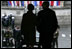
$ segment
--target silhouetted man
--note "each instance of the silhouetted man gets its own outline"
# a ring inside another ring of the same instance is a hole
[[[29,4],[28,7],[28,11],[25,15],[24,13],[23,16],[21,27],[21,32],[24,36],[24,42],[27,46],[28,47],[33,47],[33,46],[35,42],[36,37],[35,39],[36,33],[35,28],[36,20],[36,16],[37,15],[33,14],[32,10],[33,12],[34,6],[31,4]]]
[[[43,2],[42,7],[43,7],[43,11],[42,9],[38,14],[37,23],[38,21],[37,28],[38,32],[39,30],[40,36],[40,44],[42,44],[43,48],[51,48],[51,43],[53,39],[53,35],[57,28],[58,24],[55,12],[53,10],[49,9],[49,2]]]

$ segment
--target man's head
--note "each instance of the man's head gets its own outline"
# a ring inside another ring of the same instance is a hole
[[[49,8],[49,3],[50,2],[46,1],[45,2],[44,1],[42,5],[43,9],[45,9]]]
[[[31,4],[28,5],[28,10],[30,11],[34,10],[34,6]]]

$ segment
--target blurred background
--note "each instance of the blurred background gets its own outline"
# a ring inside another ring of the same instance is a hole
[[[21,29],[20,25],[21,27],[22,16],[25,12],[26,14],[28,10],[27,9],[28,4],[33,4],[35,8],[34,7],[33,13],[37,15],[40,10],[42,10],[42,3],[45,1],[1,1],[1,48],[15,48],[15,40],[13,36],[14,34],[13,35],[14,31],[13,30],[15,29],[20,31],[20,27]],[[56,17],[57,15],[58,22],[60,26],[59,33],[58,44],[58,48],[71,48],[71,1],[48,1],[50,4],[49,8],[50,8],[56,12]],[[39,34],[36,30],[36,42],[39,42]]]

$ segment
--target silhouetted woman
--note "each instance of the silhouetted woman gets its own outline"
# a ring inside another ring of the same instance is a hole
[[[35,27],[36,19],[36,15],[32,12],[34,8],[35,7],[31,4],[29,4],[27,8],[28,8],[28,12],[24,14],[23,15],[21,27],[21,32],[24,36],[24,43],[28,46],[26,47],[31,47],[32,48],[35,42],[35,38],[36,40],[35,35],[36,34]]]

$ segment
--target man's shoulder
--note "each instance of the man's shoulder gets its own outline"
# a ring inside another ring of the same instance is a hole
[[[39,11],[39,13],[43,13],[44,11],[48,11],[54,13],[55,13],[55,11],[49,8],[47,10],[43,10]]]
[[[49,8],[49,11],[55,13],[55,11]]]
[[[42,10],[37,13],[43,13],[44,10]]]

